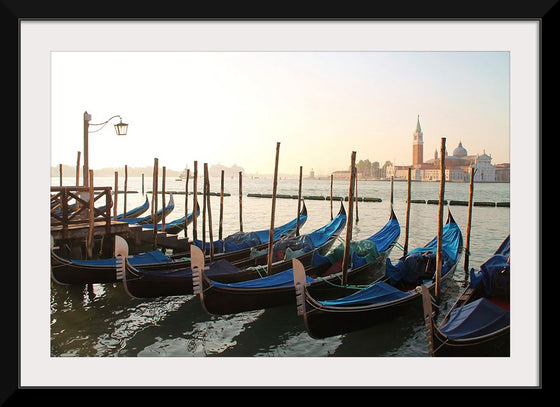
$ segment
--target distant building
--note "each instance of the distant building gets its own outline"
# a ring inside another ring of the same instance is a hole
[[[221,171],[223,170],[224,171],[224,175],[229,177],[234,176],[238,176],[239,172],[241,172],[243,176],[244,174],[244,170],[242,167],[238,166],[235,163],[233,166],[229,167],[219,164],[215,164],[217,165],[211,165],[209,169],[209,175],[213,177],[221,176]]]
[[[504,163],[500,164],[495,165],[495,172],[496,182],[510,182],[510,164],[508,163]]]
[[[465,182],[470,180],[470,168],[475,168],[475,181],[482,182],[509,182],[509,163],[503,164],[496,166],[492,164],[492,157],[483,150],[483,154],[469,155],[460,141],[458,145],[453,151],[452,156],[445,150],[445,174],[446,180],[451,181]],[[437,149],[432,160],[423,161],[423,136],[418,115],[416,129],[413,135],[413,162],[412,166],[395,166],[393,173],[395,178],[407,178],[408,174],[408,168],[411,168],[411,179],[415,180],[430,181],[438,181],[440,178],[440,160]]]
[[[413,153],[412,168],[416,168],[422,165],[423,161],[423,132],[422,132],[419,120],[419,114],[417,120],[416,130],[413,134]]]
[[[448,181],[466,182],[470,181],[470,169],[475,168],[475,182],[510,182],[510,163],[505,163],[493,165],[491,155],[486,154],[486,150],[481,154],[470,155],[460,141],[458,145],[450,156],[445,150],[445,176]],[[421,181],[440,181],[440,161],[438,150],[435,151],[433,158],[424,162],[423,151],[423,133],[418,116],[412,144],[412,165],[396,166],[388,160],[381,167],[378,161],[370,164],[368,173],[358,172],[358,178],[379,179],[388,179],[392,177],[396,179],[407,179],[409,168],[411,172],[411,179]],[[350,171],[336,171],[332,173],[334,179],[349,179]]]

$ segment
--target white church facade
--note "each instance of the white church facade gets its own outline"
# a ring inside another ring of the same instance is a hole
[[[509,182],[509,163],[501,164],[496,166],[492,164],[492,157],[483,150],[483,154],[468,155],[468,153],[460,141],[458,145],[450,156],[445,150],[445,176],[447,181],[466,182],[470,181],[470,169],[475,168],[475,182]],[[411,168],[411,179],[425,181],[439,181],[440,177],[440,160],[438,156],[438,151],[436,150],[433,158],[424,162],[423,159],[423,135],[418,115],[416,128],[413,134],[413,161],[412,166],[394,166],[394,179],[404,178],[408,178],[408,168]]]

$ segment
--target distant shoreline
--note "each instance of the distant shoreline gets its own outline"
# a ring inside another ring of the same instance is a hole
[[[146,178],[151,178],[153,173],[153,167],[127,167],[127,173],[129,177],[141,177],[143,173]],[[111,168],[93,169],[95,177],[113,177],[115,172],[119,172],[119,176],[124,176],[124,167],[118,168]],[[62,169],[63,177],[75,177],[75,166],[63,165]],[[243,178],[262,179],[272,179],[273,174],[249,174],[245,173]],[[183,171],[181,170],[166,169],[166,178],[179,178]],[[392,180],[389,178],[359,178],[358,181],[377,182],[386,182]],[[330,180],[330,176],[317,176],[315,177],[304,177],[303,179],[307,181],[321,181]],[[298,179],[299,175],[295,174],[279,174],[279,179]],[[59,177],[59,168],[58,167],[51,167],[51,178]],[[496,183],[509,183],[509,181],[476,181],[476,183],[483,183],[487,184]],[[439,182],[439,180],[410,180],[413,182]],[[394,182],[406,182],[408,179],[400,178],[394,178]],[[446,180],[446,182],[459,183],[469,183],[469,181],[456,181]],[[343,181],[347,182],[348,178],[335,178],[334,181]],[[80,171],[80,178],[84,175]],[[234,176],[231,174],[226,174],[226,176]],[[202,173],[199,173],[199,177],[202,177]]]

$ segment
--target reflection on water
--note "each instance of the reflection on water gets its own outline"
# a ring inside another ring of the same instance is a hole
[[[312,339],[306,332],[301,317],[296,315],[295,305],[223,316],[208,315],[203,309],[198,298],[191,295],[142,300],[129,298],[120,283],[67,287],[51,283],[51,356],[78,356],[171,357],[175,356],[212,357],[261,356],[268,357],[351,356],[427,357],[426,337],[421,307],[392,321],[361,331],[320,340]],[[473,207],[470,267],[476,267],[490,255],[509,232],[509,208]],[[359,221],[353,228],[354,239],[366,238],[381,228],[388,219],[390,211],[390,182],[361,182],[358,188],[360,196],[381,198],[383,202],[358,202]],[[245,197],[250,192],[269,193],[273,187],[270,179],[246,179],[243,184],[243,227],[245,231],[269,228],[270,222],[270,199]],[[437,235],[437,204],[411,204],[410,212],[409,249],[423,245]],[[224,198],[224,237],[239,230],[237,179],[226,180],[226,191],[232,195]],[[330,201],[306,200],[309,218],[300,233],[308,233],[330,221]],[[467,282],[462,260],[452,278],[445,283],[441,298],[441,313],[446,312]],[[509,184],[475,184],[475,201],[509,202]],[[394,182],[394,209],[402,228],[399,244],[404,243],[406,207],[406,182]],[[277,199],[275,223],[281,224],[294,218],[297,211],[297,199]],[[437,199],[439,187],[438,183],[412,183],[412,199]],[[303,180],[304,195],[330,195],[330,181]],[[468,184],[447,183],[445,199],[468,200]],[[468,212],[466,206],[450,206],[453,215],[465,235]],[[280,180],[277,193],[297,194],[298,180]],[[184,195],[178,195],[175,208],[168,221],[184,216]],[[139,192],[128,194],[128,209],[142,204],[145,198]],[[348,190],[347,182],[336,180],[333,195],[344,196]],[[140,191],[140,179],[133,178],[128,180],[129,190]],[[182,190],[184,183],[168,179],[168,189]],[[394,263],[403,252],[396,246],[389,257]],[[217,213],[220,205],[219,197],[212,197],[211,209]],[[96,180],[96,185],[112,185],[113,179]],[[213,216],[214,237],[217,233],[218,216]],[[218,179],[212,181],[211,190],[218,191]],[[336,214],[341,203],[334,201],[333,208]],[[123,209],[123,199],[118,199],[119,208]],[[72,185],[74,179],[69,177],[67,185]],[[192,237],[192,229],[186,232]]]

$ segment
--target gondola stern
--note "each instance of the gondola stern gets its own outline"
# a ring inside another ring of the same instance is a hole
[[[193,294],[198,295],[203,303],[203,282],[205,279],[204,271],[205,269],[205,256],[201,249],[192,243],[190,252],[191,256],[191,266],[192,274]]]
[[[131,298],[136,299],[141,299],[141,297],[135,296],[132,292],[129,285],[128,278],[128,273],[132,274],[132,270],[133,272],[135,270],[133,266],[128,262],[126,258],[122,258],[122,276],[121,278],[123,286],[125,291]],[[117,261],[117,276],[119,273],[119,265]]]
[[[434,336],[435,314],[433,310],[432,303],[432,297],[428,288],[426,285],[422,284],[421,287],[422,300],[423,304],[424,319],[426,330],[428,346],[428,352],[430,356],[434,356]]]
[[[58,267],[61,265],[63,265],[68,262],[57,255],[57,254],[53,251],[59,247],[55,245],[55,241],[53,236],[51,234],[51,277],[52,281],[59,285],[66,286],[64,285],[69,285],[58,280],[55,275],[54,270],[54,268]]]
[[[456,222],[451,212],[449,205],[448,205],[447,209],[448,209],[447,213],[448,211],[447,222],[445,223],[456,223]]]
[[[294,284],[296,299],[297,315],[301,316],[305,316],[306,312],[306,276],[305,269],[301,261],[296,258],[295,257],[292,261]]]
[[[58,285],[64,286],[68,286],[71,284],[65,283],[63,282],[58,279],[57,278],[54,270],[59,267],[63,266],[67,262],[63,259],[56,255],[52,249],[51,252],[51,280]]]
[[[307,216],[308,214],[306,204],[304,199],[302,199],[302,207],[300,212],[300,216]]]
[[[341,199],[340,204],[340,208],[338,214],[339,215],[346,215],[346,211],[344,205],[343,206],[343,202]]]
[[[134,296],[129,289],[127,282],[127,271],[128,267],[132,267],[127,260],[129,252],[128,244],[125,239],[120,236],[115,235],[114,244],[114,256],[116,260],[116,270],[115,268],[116,277],[115,275],[117,281],[122,281],[125,292],[131,297],[137,299],[138,297]]]
[[[396,220],[398,223],[398,219],[394,211],[394,209],[392,205],[391,206],[391,211],[389,219],[392,220]]]

